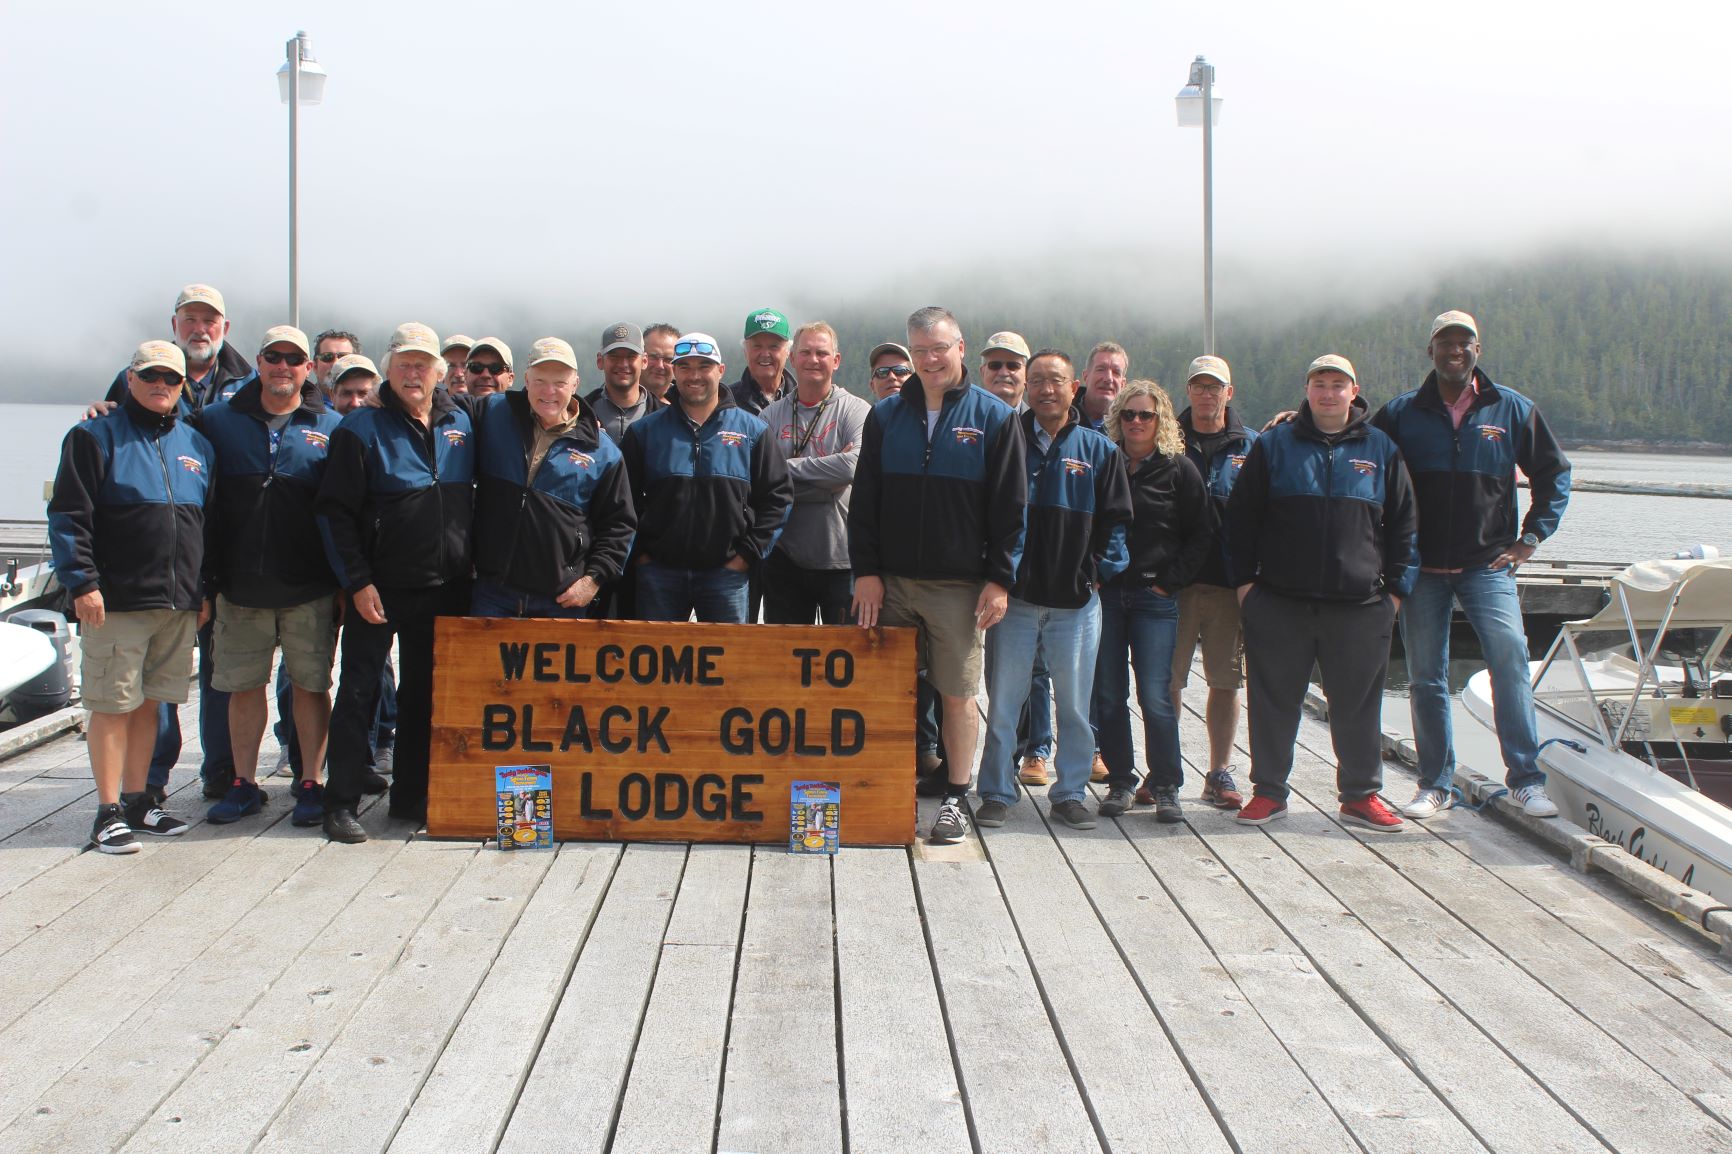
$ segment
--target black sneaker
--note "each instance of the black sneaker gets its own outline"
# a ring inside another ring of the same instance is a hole
[[[979,826],[991,828],[1003,827],[1010,809],[1004,802],[993,799],[983,799],[976,808],[974,814],[975,823]]]
[[[1098,827],[1094,815],[1090,814],[1081,802],[1076,800],[1067,800],[1052,804],[1051,814],[1058,821],[1071,828],[1081,830],[1091,830]]]
[[[160,836],[175,836],[186,833],[190,823],[165,812],[148,790],[123,807],[123,818],[133,831]]]
[[[121,806],[116,803],[99,805],[90,840],[92,845],[100,852],[110,854],[129,854],[139,852],[142,848],[136,835],[125,819]]]
[[[144,792],[158,807],[166,806],[167,794],[165,786],[147,783]]]
[[[1105,798],[1099,805],[1097,810],[1099,817],[1110,818],[1119,817],[1131,811],[1133,807],[1133,794],[1129,789],[1119,788],[1111,788]]]
[[[942,768],[934,774],[917,777],[915,793],[918,797],[941,798],[954,792],[958,788],[949,781],[947,769]]]
[[[1180,823],[1183,819],[1183,813],[1178,794],[1178,787],[1157,787],[1153,791],[1156,807],[1156,821],[1165,824]]]
[[[940,845],[954,844],[963,840],[967,836],[968,824],[961,797],[952,795],[945,798],[940,807],[928,839],[929,844]]]
[[[219,801],[224,799],[235,781],[232,774],[225,777],[203,779],[203,795],[206,799]]]
[[[352,808],[342,808],[325,813],[322,820],[323,832],[331,841],[349,844],[358,844],[368,840],[368,835],[359,822],[355,812]]]
[[[374,795],[385,793],[390,787],[391,783],[385,776],[373,771],[368,771],[363,775],[361,787],[363,794]]]

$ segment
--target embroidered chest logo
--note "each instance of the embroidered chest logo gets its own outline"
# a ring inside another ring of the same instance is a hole
[[[1086,476],[1091,470],[1092,466],[1088,462],[1078,459],[1066,457],[1060,458],[1066,473],[1073,476]]]
[[[1246,454],[1234,454],[1228,458],[1230,466],[1233,470],[1238,470],[1242,468],[1246,459]]]
[[[957,426],[954,430],[955,439],[959,444],[972,446],[979,443],[983,434],[981,429],[965,426]]]
[[[323,450],[327,448],[329,439],[328,435],[312,429],[303,430],[303,436],[306,443],[316,449]]]
[[[1489,443],[1495,444],[1500,442],[1508,433],[1505,429],[1496,425],[1486,424],[1479,426],[1479,431],[1482,438]]]
[[[739,447],[746,444],[747,438],[746,434],[736,431],[723,430],[718,433],[718,437],[725,446],[732,447]]]
[[[459,448],[465,443],[466,435],[463,431],[454,429],[448,429],[443,431],[444,436],[453,448]]]
[[[1375,461],[1356,458],[1350,458],[1349,463],[1357,473],[1363,476],[1370,476],[1376,473],[1378,466]]]
[[[196,458],[186,455],[179,455],[177,458],[178,462],[189,472],[196,474],[202,474],[204,470],[204,466],[202,462]]]
[[[593,463],[593,457],[590,455],[577,450],[568,450],[568,460],[573,464],[585,470],[589,469]]]

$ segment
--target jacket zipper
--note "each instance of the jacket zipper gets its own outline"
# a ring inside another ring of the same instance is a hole
[[[154,443],[161,467],[168,499],[167,510],[170,515],[170,558],[178,557],[178,518],[176,514],[172,482],[162,445],[162,436],[160,432],[154,439]],[[171,584],[170,597],[171,607],[176,607],[176,600]],[[171,561],[170,577],[172,582],[174,575]]]
[[[1334,490],[1333,477],[1336,452],[1341,448],[1341,442],[1334,445],[1326,445],[1325,499],[1322,541],[1326,547],[1319,552],[1319,589],[1329,589],[1327,579],[1329,558],[1333,541],[1333,514],[1336,497]]]

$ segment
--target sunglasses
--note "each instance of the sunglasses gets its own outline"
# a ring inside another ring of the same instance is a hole
[[[307,363],[308,358],[305,354],[298,352],[283,352],[271,350],[260,353],[260,359],[269,364],[276,365],[285,363],[292,367],[297,367]]]
[[[676,359],[694,355],[708,357],[717,355],[718,351],[716,344],[706,341],[699,341],[681,340],[675,344],[674,355]]]
[[[877,367],[872,370],[872,377],[879,379],[884,379],[894,376],[900,379],[911,376],[913,371],[909,366],[903,365]]]
[[[317,355],[316,360],[321,363],[328,364],[333,363],[345,355],[350,355],[331,352],[322,352]]]
[[[478,375],[497,376],[506,371],[503,362],[477,362],[471,361],[466,364],[467,372],[472,375]]]
[[[989,370],[995,372],[1021,369],[1025,363],[1020,360],[993,360],[984,362],[985,367]]]
[[[142,380],[151,384],[164,383],[175,386],[179,386],[185,378],[169,369],[151,368],[137,370],[137,376]]]
[[[1136,423],[1156,420],[1157,414],[1153,411],[1123,409],[1120,414],[1120,420]]]

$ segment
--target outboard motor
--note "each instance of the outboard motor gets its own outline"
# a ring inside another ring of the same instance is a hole
[[[72,698],[73,667],[71,651],[71,633],[65,617],[59,612],[43,609],[23,609],[12,613],[6,620],[13,624],[35,629],[48,635],[56,651],[56,661],[37,678],[14,689],[5,699],[19,721],[28,721],[68,706]]]

